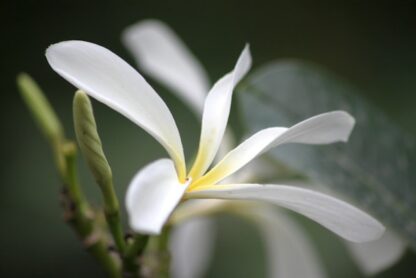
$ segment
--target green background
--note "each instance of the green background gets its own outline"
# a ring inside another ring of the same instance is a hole
[[[359,87],[368,99],[382,109],[402,127],[416,135],[415,115],[416,93],[416,5],[411,1],[304,1],[214,1],[57,1],[27,0],[23,1],[4,1],[0,2],[1,104],[1,131],[0,236],[0,277],[99,277],[103,275],[100,269],[82,248],[79,242],[62,220],[58,197],[60,186],[49,149],[19,97],[15,84],[15,75],[21,71],[29,72],[44,89],[65,125],[68,136],[73,137],[71,110],[73,88],[50,69],[44,56],[45,49],[52,43],[70,39],[80,39],[94,42],[109,48],[131,63],[132,59],[120,42],[120,32],[128,25],[145,18],[158,18],[168,23],[179,34],[208,70],[213,82],[231,69],[239,53],[247,41],[251,44],[255,68],[272,59],[289,58],[305,59],[324,66]],[[156,158],[165,156],[163,149],[148,135],[121,116],[94,101],[97,120],[105,149],[113,169],[119,197],[123,198],[126,186],[137,169]],[[254,228],[241,220],[224,216],[217,219],[220,235],[215,256],[209,277],[262,277],[266,275],[262,243]],[[304,221],[328,267],[331,277],[360,277],[358,271],[336,237],[310,222]],[[181,132],[188,157],[195,150],[199,131],[198,122],[186,107],[162,88],[152,83],[171,108]],[[376,277],[413,277],[416,256],[409,250],[399,264]],[[81,175],[86,190],[96,205],[100,203],[98,191],[89,174],[83,169]]]

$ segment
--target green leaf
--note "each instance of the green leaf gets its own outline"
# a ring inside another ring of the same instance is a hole
[[[415,140],[401,130],[379,110],[362,98],[357,90],[330,73],[314,65],[298,62],[285,61],[272,63],[254,72],[239,88],[239,94],[244,122],[250,133],[270,126],[290,126],[313,115],[334,110],[345,110],[355,117],[357,122],[349,142],[323,146],[309,146],[293,144],[276,148],[269,152],[267,158],[284,165],[304,175],[311,180],[313,184],[321,185],[372,214],[386,225],[400,234],[416,249],[416,153]]]

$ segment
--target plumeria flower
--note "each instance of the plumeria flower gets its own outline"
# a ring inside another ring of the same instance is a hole
[[[220,162],[210,168],[221,143],[229,115],[233,89],[251,68],[251,57],[248,45],[244,48],[233,70],[216,82],[205,99],[199,148],[195,161],[187,171],[180,135],[175,122],[166,104],[138,72],[119,57],[107,49],[92,43],[81,41],[67,41],[50,46],[45,53],[51,67],[65,79],[94,98],[119,112],[144,129],[164,147],[171,159],[164,158],[151,163],[138,172],[129,186],[126,197],[126,205],[131,228],[136,232],[148,234],[159,234],[171,214],[181,200],[196,199],[223,199],[265,201],[295,211],[317,222],[345,239],[357,242],[363,242],[379,238],[384,231],[384,226],[368,214],[341,200],[312,190],[285,185],[269,184],[217,184],[236,172],[259,155],[270,149],[286,143],[325,144],[346,141],[354,125],[354,119],[346,112],[336,111],[314,116],[289,128],[283,127],[272,127],[257,132],[227,154]]]
[[[297,223],[283,213],[270,206],[255,206],[240,202],[231,202],[215,200],[200,200],[183,204],[175,213],[171,219],[176,224],[171,239],[172,250],[175,255],[173,259],[172,270],[174,277],[199,277],[203,275],[208,267],[212,256],[215,239],[215,226],[213,222],[208,216],[222,212],[238,212],[239,217],[243,214],[247,220],[255,223],[265,243],[265,247],[268,254],[268,269],[269,277],[326,277],[325,271],[308,237]],[[203,67],[181,40],[167,25],[157,20],[144,20],[127,28],[123,34],[123,42],[133,55],[141,71],[152,77],[167,87],[187,104],[195,113],[198,118],[202,115],[205,97],[209,89],[208,75]],[[365,243],[356,243],[345,241],[347,248],[362,271],[368,275],[373,275],[387,268],[399,260],[405,249],[405,243],[389,229],[380,239]],[[233,175],[232,180],[238,182],[249,181],[256,176],[269,175],[276,175],[274,170],[263,161],[258,159],[247,168]],[[234,144],[232,135],[229,131],[224,134],[224,138],[217,156],[222,157],[231,150]]]

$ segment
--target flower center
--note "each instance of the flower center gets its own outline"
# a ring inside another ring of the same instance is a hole
[[[191,185],[193,180],[192,177],[188,177],[184,180],[186,181],[182,184],[188,187],[190,187],[190,185]]]

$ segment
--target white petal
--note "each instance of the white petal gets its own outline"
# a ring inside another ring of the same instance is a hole
[[[317,222],[345,239],[356,242],[363,242],[377,239],[382,235],[385,229],[383,225],[366,213],[340,200],[327,195],[310,190],[291,186],[279,185],[239,184],[232,185],[221,185],[209,186],[198,188],[186,194],[185,198],[202,198],[251,200],[266,201],[286,208],[297,212]]]
[[[222,78],[215,84],[209,93],[205,101],[202,123],[202,127],[198,153],[194,164],[189,175],[195,179],[201,176],[211,164],[219,148],[228,120],[231,104],[232,95],[234,88],[240,80],[241,80],[251,67],[251,56],[248,45],[246,46],[240,56],[233,71]]]
[[[349,250],[354,260],[366,276],[367,275],[374,275],[388,268],[396,263],[402,256],[406,248],[406,244],[399,237],[387,229],[384,235],[380,239],[371,242],[358,244],[356,243],[346,242],[347,249]]]
[[[205,96],[208,92],[209,88],[209,83],[207,74],[200,63],[175,33],[167,25],[160,21],[156,20],[146,20],[137,23],[129,27],[123,32],[122,39],[125,45],[133,54],[140,69],[147,74],[153,77],[171,89],[199,115],[202,113]]]
[[[320,144],[326,144],[341,141],[347,141],[354,125],[354,118],[344,111],[334,111],[315,116],[299,123],[289,128],[280,127],[268,128],[260,131],[250,137],[225,156],[218,164],[199,180],[195,181],[194,186],[214,184],[237,171],[263,152],[282,144],[289,143]]]
[[[280,212],[273,208],[268,206],[259,206],[246,212],[251,214],[254,222],[256,222],[262,237],[267,253],[268,268],[269,272],[269,277],[278,278],[306,277],[311,278],[321,278],[326,277],[325,271],[313,246],[309,239],[300,226],[284,213]]]
[[[80,41],[67,41],[50,46],[45,53],[49,63],[54,70],[73,85],[83,90],[91,96],[122,114],[143,128],[162,144],[175,162],[182,179],[185,175],[185,165],[183,151],[180,136],[174,120],[165,103],[139,73],[119,57],[105,48],[91,43]]]
[[[287,132],[277,140],[273,142],[272,147],[285,143],[323,144],[328,144],[336,142],[347,142],[350,135],[355,124],[355,120],[351,115],[344,111],[333,111],[314,116],[299,123],[289,128]]]
[[[148,165],[136,174],[128,188],[126,196],[126,206],[129,217],[129,223],[132,229],[137,232],[147,234],[159,234],[164,224],[181,199],[184,193],[187,188],[187,184],[180,184],[172,161],[168,159],[160,159]]]
[[[214,249],[216,234],[215,224],[212,219],[201,217],[193,218],[176,226],[171,235],[170,240],[170,248],[172,255],[171,273],[173,277],[180,278],[192,278],[203,277],[209,266]]]

